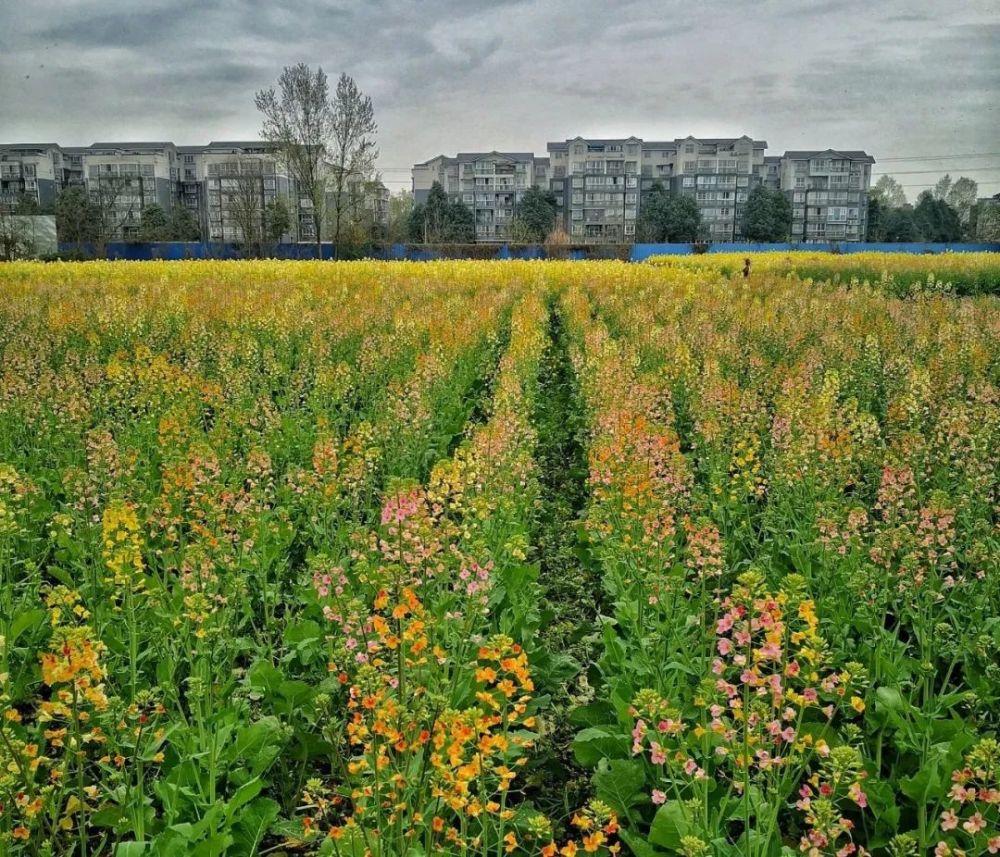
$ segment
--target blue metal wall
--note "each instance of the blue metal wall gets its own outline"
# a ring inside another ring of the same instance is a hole
[[[708,246],[707,253],[740,252],[784,252],[803,250],[823,252],[835,251],[846,254],[870,251],[921,254],[951,252],[1000,252],[1000,243],[958,244],[915,243],[767,244],[736,243],[719,243]],[[107,258],[127,260],[237,259],[242,256],[234,244],[200,242],[172,242],[138,243],[112,242],[107,245]],[[429,247],[399,244],[373,248],[371,258],[423,261],[441,257],[441,252]],[[634,244],[631,250],[631,261],[642,261],[653,255],[686,255],[695,253],[691,244]],[[547,256],[544,246],[518,246],[498,245],[493,259],[542,259]],[[293,243],[277,245],[274,256],[283,259],[317,259],[317,248],[314,244]],[[92,244],[77,245],[60,243],[60,250],[64,252],[79,250],[92,258],[95,254]],[[337,255],[333,244],[322,244],[322,259],[336,259]],[[587,249],[573,248],[568,251],[568,259],[583,259],[588,257]]]
[[[949,252],[1000,252],[1000,243],[890,243],[810,243],[806,244],[784,243],[761,244],[742,242],[729,243],[715,243],[708,246],[707,253],[722,253],[733,252],[744,253],[804,251],[823,252],[837,252],[847,254],[870,251],[921,254]],[[637,244],[632,247],[632,261],[640,261],[654,255],[687,255],[693,252],[691,244]]]

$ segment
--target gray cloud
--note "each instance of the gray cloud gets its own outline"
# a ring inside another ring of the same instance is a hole
[[[0,2],[0,101],[4,106],[0,138],[51,138],[72,145],[102,139],[171,139],[181,143],[254,136],[260,124],[252,103],[254,90],[273,84],[282,66],[300,61],[321,65],[333,77],[346,70],[375,101],[384,173],[394,188],[409,182],[405,167],[439,153],[499,148],[544,152],[545,142],[577,135],[635,134],[650,139],[747,133],[767,139],[772,149],[836,146],[864,148],[881,157],[995,151],[1000,125],[995,105],[1000,84],[1000,39],[993,0],[956,0],[945,7],[936,0],[887,0],[875,7],[867,0],[706,0],[696,5],[667,0],[453,0],[297,0],[143,0],[43,0]],[[970,173],[963,161],[896,164],[902,169],[947,167],[953,174]],[[1000,191],[1000,171],[976,174],[985,193]],[[975,159],[971,165],[998,166],[999,160]],[[915,176],[908,184],[931,181],[935,176]]]

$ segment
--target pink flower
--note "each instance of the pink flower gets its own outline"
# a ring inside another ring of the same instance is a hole
[[[406,494],[398,494],[385,500],[381,515],[381,523],[385,525],[391,523],[400,523],[417,512],[419,508],[420,500],[418,493],[415,489]]]
[[[725,656],[729,654],[732,650],[732,642],[727,638],[720,638],[717,643],[717,647],[720,655]]]
[[[941,814],[941,830],[948,831],[955,829],[957,827],[959,819],[957,815],[952,810],[947,810]]]
[[[667,798],[666,794],[662,790],[654,789],[651,794],[651,798],[652,802],[656,805],[661,805],[665,803]]]
[[[965,831],[973,835],[984,829],[987,822],[980,812],[977,812],[961,825]]]
[[[778,660],[781,658],[781,648],[775,643],[766,643],[760,650],[760,656],[765,659]]]
[[[652,763],[659,765],[666,763],[667,758],[661,746],[656,742],[652,742],[651,746],[650,757]]]
[[[646,725],[644,721],[640,719],[636,723],[632,731],[632,735],[635,741],[641,741],[646,732]]]
[[[993,854],[1000,853],[1000,835],[988,839],[987,848],[988,853]]]

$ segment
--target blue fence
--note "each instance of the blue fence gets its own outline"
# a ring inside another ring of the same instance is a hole
[[[718,243],[707,246],[707,253],[786,252],[800,250],[835,252],[847,254],[869,251],[922,254],[949,252],[1000,252],[1000,243],[839,243],[780,244]],[[113,242],[106,246],[107,258],[125,260],[239,259],[243,255],[236,245],[211,242],[163,242],[147,243]],[[439,248],[422,245],[393,244],[368,247],[363,255],[374,259],[424,261],[440,258],[462,258],[461,247]],[[545,247],[538,245],[497,245],[492,248],[481,245],[470,245],[466,254],[471,258],[516,259],[544,259],[549,255]],[[636,244],[631,246],[628,259],[642,261],[653,255],[687,255],[696,252],[692,244]],[[290,243],[277,245],[270,255],[280,259],[317,259],[316,244]],[[558,257],[571,259],[608,258],[599,247],[574,246],[561,251]],[[94,245],[60,243],[59,250],[65,253],[77,251],[90,258],[96,255]],[[340,255],[332,244],[321,244],[321,259],[336,259],[348,254],[355,259],[359,253],[355,247]]]
[[[726,253],[731,252],[746,253],[804,251],[821,252],[836,252],[846,254],[870,251],[919,254],[935,254],[945,252],[1000,252],[1000,243],[886,243],[780,243],[765,244],[741,242],[724,242],[708,245],[707,253]],[[687,255],[694,252],[691,244],[635,244],[630,258],[634,261],[641,261],[653,255]]]

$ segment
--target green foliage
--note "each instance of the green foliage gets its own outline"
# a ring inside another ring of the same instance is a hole
[[[91,199],[84,187],[74,186],[63,190],[56,199],[56,217],[57,235],[60,242],[82,243],[96,240],[101,228],[101,212]]]
[[[178,203],[171,208],[169,219],[170,240],[186,242],[200,240],[201,236],[200,226],[194,213],[185,206]]]
[[[140,218],[139,240],[149,242],[157,242],[171,240],[171,230],[167,215],[160,205],[154,203],[147,206],[142,210]]]
[[[476,237],[474,216],[471,210],[459,200],[450,201],[440,182],[433,182],[426,203],[414,206],[409,217],[409,240],[419,243],[473,243]]]
[[[453,243],[474,242],[476,238],[475,220],[473,213],[469,207],[459,199],[456,199],[449,204],[446,224],[442,240]]]
[[[743,237],[751,241],[762,242],[779,242],[786,241],[791,233],[792,215],[792,208],[788,198],[783,192],[777,189],[769,189],[757,184],[750,192],[744,207],[740,227]]]
[[[883,240],[890,242],[912,242],[922,240],[921,232],[916,220],[913,207],[908,205],[901,208],[891,209],[882,214],[881,225]]]
[[[291,228],[291,214],[287,203],[284,197],[278,196],[267,204],[263,216],[263,230],[265,242],[272,244],[280,242],[282,238]]]
[[[660,182],[655,182],[643,199],[636,230],[641,240],[656,243],[666,242],[670,243],[695,241],[698,237],[701,224],[700,212],[696,202],[691,195],[668,192]]]
[[[554,192],[541,190],[538,186],[534,185],[526,191],[518,205],[516,220],[518,224],[518,236],[517,240],[521,243],[539,243],[545,240],[556,224],[557,201]]]
[[[961,240],[964,231],[958,214],[944,199],[936,199],[930,191],[924,191],[920,195],[913,211],[913,221],[916,229],[922,240],[932,242],[952,242]]]

